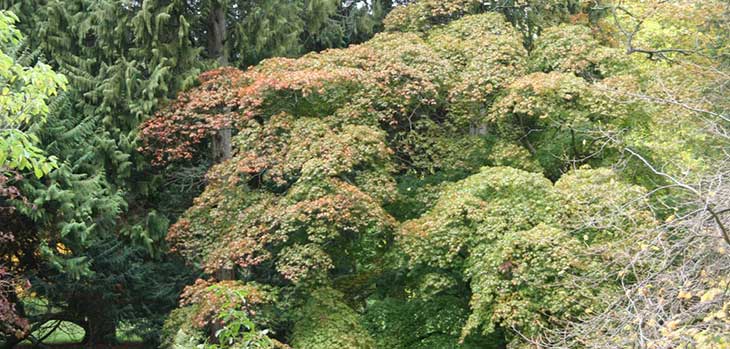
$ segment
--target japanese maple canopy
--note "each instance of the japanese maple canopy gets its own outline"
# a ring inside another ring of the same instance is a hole
[[[142,126],[142,149],[159,166],[193,164],[210,161],[210,139],[222,129],[233,129],[233,157],[209,168],[206,189],[167,234],[174,250],[215,278],[221,270],[234,269],[241,283],[294,296],[295,321],[290,338],[297,348],[316,348],[323,336],[336,337],[342,347],[370,348],[375,344],[351,313],[365,284],[373,284],[395,264],[408,270],[408,285],[403,288],[410,301],[456,305],[444,343],[480,344],[479,340],[512,329],[530,337],[597,310],[601,295],[615,290],[606,277],[624,255],[607,251],[631,251],[627,233],[640,234],[657,224],[645,201],[634,199],[646,192],[602,166],[616,162],[623,146],[654,123],[645,105],[615,92],[620,89],[642,88],[640,66],[608,41],[609,34],[592,31],[578,2],[562,6],[545,2],[544,20],[494,12],[477,14],[481,1],[422,1],[395,9],[385,21],[387,31],[360,45],[309,54],[297,59],[274,57],[244,71],[227,66],[201,74],[198,86],[184,93]],[[306,314],[336,308],[335,324],[312,324]],[[200,329],[214,320],[194,314]],[[410,195],[409,178],[424,180]],[[402,265],[389,259],[407,259]]]

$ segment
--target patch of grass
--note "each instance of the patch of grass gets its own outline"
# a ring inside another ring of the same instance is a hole
[[[71,322],[61,321],[58,323],[55,321],[50,321],[41,328],[32,334],[37,338],[47,337],[42,342],[45,344],[69,344],[80,343],[83,339],[85,332],[83,328]],[[136,335],[131,332],[131,326],[121,323],[117,330],[117,340],[121,343],[142,343],[142,338]],[[31,345],[32,343],[28,340],[21,342],[21,345]]]
[[[58,323],[55,321],[50,321],[38,330],[33,333],[34,337],[39,338],[47,337],[42,342],[48,344],[69,343],[79,343],[83,338],[85,333],[83,328],[71,322],[61,321]],[[20,344],[31,344],[31,341],[26,340]]]

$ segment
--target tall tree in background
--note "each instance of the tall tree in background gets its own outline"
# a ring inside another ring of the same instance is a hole
[[[0,235],[0,339],[4,338],[12,344],[29,332],[29,323],[23,316],[23,307],[18,301],[19,293],[24,291],[28,285],[24,276],[20,258],[25,257],[23,247],[27,247],[27,237],[22,235],[6,226],[16,209],[8,200],[18,201],[25,208],[31,205],[13,183],[22,179],[21,172],[31,172],[37,178],[41,178],[57,166],[55,157],[46,157],[45,152],[38,146],[39,140],[36,132],[45,122],[49,111],[48,100],[61,89],[65,89],[66,80],[64,76],[55,72],[44,64],[29,65],[23,57],[19,57],[20,42],[24,36],[15,27],[17,17],[11,12],[0,11],[0,188]]]
[[[32,205],[24,210],[16,199],[8,202],[19,207],[3,222],[10,222],[8,229],[28,238],[25,258],[15,257],[32,286],[41,303],[21,309],[20,315],[30,320],[32,330],[51,320],[73,321],[86,329],[87,343],[113,342],[115,330],[120,321],[133,321],[142,335],[152,335],[149,330],[160,324],[162,313],[176,304],[178,292],[189,273],[163,254],[166,248],[162,240],[169,225],[200,190],[195,186],[209,162],[194,167],[173,167],[166,172],[187,174],[167,176],[147,166],[145,159],[137,153],[137,126],[157,109],[160,103],[195,82],[194,78],[202,69],[229,64],[243,67],[274,55],[297,55],[308,50],[343,46],[354,40],[366,39],[375,29],[385,10],[381,5],[363,1],[195,1],[165,0],[128,1],[116,0],[89,1],[85,0],[14,1],[4,0],[1,7],[15,11],[19,18],[18,28],[26,34],[25,46],[31,61],[42,61],[68,76],[71,89],[51,108],[47,126],[39,132],[40,146],[59,159],[59,169],[41,181],[28,176],[13,183]]]

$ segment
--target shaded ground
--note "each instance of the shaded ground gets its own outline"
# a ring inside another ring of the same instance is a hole
[[[92,347],[81,344],[52,344],[44,345],[43,349],[44,348],[55,349],[138,349],[145,348],[145,345],[142,343],[129,343],[125,344],[119,344],[111,346],[103,346],[99,345]],[[32,349],[33,345],[23,344],[15,347],[17,349]]]
[[[117,330],[116,340],[121,344],[109,345],[97,345],[93,346],[82,344],[85,333],[83,329],[79,326],[70,322],[63,321],[56,326],[51,326],[51,330],[40,329],[35,332],[36,338],[43,338],[43,346],[34,347],[29,341],[24,341],[14,347],[18,349],[44,348],[51,349],[128,349],[147,348],[140,337],[133,334],[129,331],[130,326],[121,323]],[[50,335],[47,331],[51,331]]]

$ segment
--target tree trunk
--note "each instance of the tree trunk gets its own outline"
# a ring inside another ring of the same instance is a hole
[[[216,273],[216,277],[219,281],[234,280],[235,280],[235,270],[231,267],[221,267]]]
[[[488,130],[488,126],[484,123],[480,124],[472,123],[470,126],[469,133],[470,135],[474,135],[481,136],[486,135]]]
[[[83,342],[86,348],[96,348],[101,345],[116,344],[116,337],[117,321],[106,318],[100,313],[98,317],[89,318],[84,327],[85,333]]]
[[[222,3],[219,1],[214,1],[209,14],[208,31],[208,53],[211,58],[218,59],[221,66],[224,66],[228,64],[227,55],[225,51],[225,39],[226,33],[225,10]]]
[[[224,66],[228,65],[227,53],[225,48],[226,28],[226,14],[225,9],[221,1],[214,1],[208,17],[208,53],[210,57],[218,60],[220,66]],[[217,163],[231,158],[232,149],[231,146],[231,128],[219,129],[216,135],[214,135],[212,144],[213,158],[214,162]]]
[[[505,331],[501,328],[497,328],[496,331],[497,336],[498,340],[496,344],[496,349],[507,349],[508,341],[506,337],[506,331]]]
[[[220,281],[231,280],[235,280],[235,270],[231,267],[223,267],[218,269],[216,273],[216,278]],[[224,325],[220,320],[214,320],[211,326],[210,337],[211,342],[218,345],[218,339],[215,335],[218,331],[222,329]]]
[[[232,156],[232,143],[231,145],[232,130],[229,128],[225,128],[217,131],[217,132],[213,137],[212,147],[214,163],[218,163],[230,159]]]
[[[3,343],[1,349],[12,349],[22,340],[13,336],[13,337],[7,339],[5,343]]]

